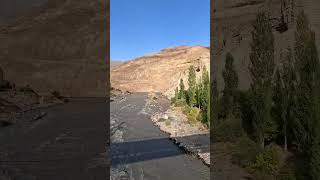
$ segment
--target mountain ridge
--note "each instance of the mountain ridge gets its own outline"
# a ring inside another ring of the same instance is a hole
[[[180,79],[183,79],[186,87],[188,87],[187,83],[188,69],[193,64],[197,70],[198,78],[201,74],[203,65],[210,71],[210,63],[209,48],[204,46],[177,46],[175,47],[165,48],[156,53],[149,54],[130,60],[111,70],[111,87],[125,91],[138,92],[160,92],[169,97],[173,96],[175,88],[178,87]]]

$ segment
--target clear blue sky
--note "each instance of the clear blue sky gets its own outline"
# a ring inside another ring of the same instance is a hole
[[[196,45],[209,46],[210,42],[210,0],[111,0],[110,9],[110,48],[111,60],[128,60],[147,54],[157,52],[162,49],[182,45]]]

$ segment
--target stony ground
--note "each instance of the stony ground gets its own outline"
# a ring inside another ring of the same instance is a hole
[[[32,90],[33,89],[22,87],[24,88],[6,89],[1,89],[0,92],[0,127],[14,124],[18,121],[24,121],[23,119],[19,118],[21,114],[23,114],[29,111],[33,112],[34,119],[41,118],[46,113],[39,111],[31,111],[41,108],[52,106],[59,104],[63,104],[63,101],[51,95],[47,96],[41,96]]]
[[[205,127],[202,123],[198,122],[189,122],[186,116],[182,112],[179,108],[172,107],[164,113],[157,114],[152,117],[152,121],[163,131],[169,134],[170,138],[174,140],[177,145],[178,143],[180,147],[193,154],[199,157],[206,165],[210,166],[210,136],[209,129]]]

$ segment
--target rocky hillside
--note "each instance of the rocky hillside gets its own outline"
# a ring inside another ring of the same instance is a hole
[[[2,66],[8,80],[22,86],[28,84],[39,93],[44,92],[58,91],[67,96],[104,96],[106,92],[107,67],[105,62],[107,55],[107,18],[107,1],[101,0],[44,0],[47,2],[40,6],[30,9],[21,16],[17,17],[15,21],[5,26],[0,26],[0,66]],[[13,10],[16,6],[11,7]]]
[[[271,22],[273,26],[273,30],[275,39],[275,59],[277,63],[279,62],[280,50],[285,50],[288,46],[292,46],[294,41],[295,19],[298,12],[302,9],[305,11],[308,17],[312,28],[316,33],[316,39],[319,49],[320,47],[320,1],[316,0],[234,0],[215,0],[213,6],[211,20],[212,22],[211,26],[213,34],[211,38],[212,42],[211,46],[213,46],[211,54],[213,58],[213,76],[217,78],[219,89],[223,89],[224,85],[222,74],[224,67],[225,56],[227,52],[231,52],[235,59],[235,67],[238,73],[240,82],[239,83],[240,89],[248,89],[251,80],[248,69],[251,38],[252,22],[260,10],[266,10],[270,12],[271,16]],[[281,23],[282,10],[287,28]],[[284,4],[280,5],[282,1]]]
[[[119,66],[125,62],[121,61],[115,61],[111,60],[110,64],[110,68],[111,70],[118,67]]]
[[[193,64],[196,68],[198,77],[200,77],[202,71],[201,67],[205,65],[209,71],[210,62],[209,49],[208,47],[198,46],[179,46],[177,47],[164,49],[157,53],[143,56],[127,62],[115,68],[111,72],[111,83],[112,87],[125,91],[140,92],[160,92],[168,96],[172,96],[176,87],[178,86],[181,77],[184,81],[187,88],[187,84],[188,68]]]

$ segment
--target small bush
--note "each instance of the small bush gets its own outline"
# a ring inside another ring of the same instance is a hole
[[[271,145],[273,146],[266,147],[264,151],[263,151],[257,155],[255,161],[249,164],[246,168],[248,171],[263,179],[263,177],[271,176],[275,177],[279,171],[280,167],[280,160],[282,156],[282,150],[280,147]]]
[[[229,117],[223,121],[218,125],[215,127],[213,137],[217,142],[233,142],[237,141],[239,137],[241,137],[244,133],[242,126],[242,124],[241,119],[232,117]]]
[[[177,99],[174,104],[176,107],[183,107],[187,105],[186,101],[183,99]]]
[[[176,103],[176,98],[174,97],[172,97],[170,101],[171,103],[171,105],[175,105]]]
[[[165,122],[167,120],[163,118],[161,118],[157,121],[160,122]]]
[[[203,122],[203,111],[200,111],[197,117],[197,120],[201,122]]]
[[[192,108],[190,107],[191,106],[185,105],[182,111],[183,111],[184,114],[188,115],[190,112]]]
[[[187,115],[189,121],[192,122],[196,122],[199,114],[200,112],[201,111],[197,108],[193,108],[195,107],[191,108],[188,114]]]
[[[238,139],[238,140],[234,145],[233,149],[234,151],[232,155],[232,161],[233,163],[238,165],[243,168],[246,167],[255,160],[257,154],[259,153],[257,144],[248,137],[247,136],[243,136],[239,138]]]
[[[172,121],[169,120],[165,121],[165,125],[168,126],[172,125],[171,124],[171,122]]]

